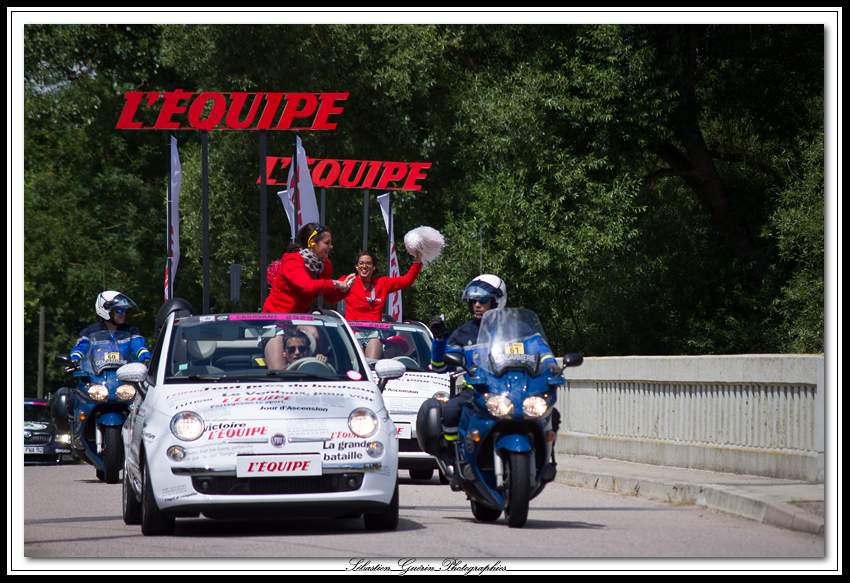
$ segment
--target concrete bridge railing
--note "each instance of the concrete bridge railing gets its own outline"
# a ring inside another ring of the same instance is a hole
[[[558,402],[561,420],[556,453],[596,456],[644,463],[809,481],[823,481],[824,455],[824,355],[773,355],[587,357],[581,366],[563,371],[568,384],[559,389]]]

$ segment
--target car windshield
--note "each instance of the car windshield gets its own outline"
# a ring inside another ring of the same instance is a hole
[[[482,369],[498,376],[510,368],[523,369],[532,374],[539,374],[541,357],[551,353],[545,334],[536,314],[529,310],[517,308],[506,308],[484,312],[475,348],[476,362]]]
[[[431,359],[431,348],[432,340],[427,328],[422,324],[412,323],[370,322],[348,321],[350,325],[366,354],[374,354],[366,350],[370,345],[374,347],[375,353],[381,354],[381,358],[392,358],[404,363],[407,369],[411,371],[428,371]]]
[[[262,313],[198,316],[182,319],[173,326],[165,362],[165,382],[196,382],[200,380],[238,381],[242,379],[259,380],[279,380],[283,378],[310,378],[333,381],[343,379],[359,380],[368,377],[354,347],[353,340],[342,322],[336,317],[320,315],[276,314]],[[278,346],[285,364],[282,368],[270,368],[267,363],[266,346],[271,350]],[[284,339],[294,349],[287,355],[283,344]],[[290,336],[298,339],[291,342]]]
[[[117,369],[134,360],[130,346],[131,336],[128,332],[120,331],[104,331],[93,332],[89,337],[89,349],[81,364],[81,370],[98,375],[105,370]]]
[[[51,417],[50,410],[46,403],[26,403],[25,408],[24,421],[35,421],[52,422]]]

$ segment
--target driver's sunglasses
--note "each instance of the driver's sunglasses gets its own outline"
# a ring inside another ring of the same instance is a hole
[[[302,352],[307,352],[308,350],[309,349],[305,346],[297,345],[299,346],[288,346],[287,349],[288,353],[293,354],[297,351]]]
[[[117,314],[123,314],[128,310],[125,308],[116,308],[112,310]]]

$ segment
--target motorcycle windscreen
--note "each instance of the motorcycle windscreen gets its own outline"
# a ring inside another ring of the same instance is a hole
[[[96,375],[100,375],[102,371],[109,369],[116,369],[128,363],[133,361],[130,345],[131,337],[129,333],[121,331],[101,331],[90,335],[90,346],[86,357],[83,362],[83,370],[88,369]]]
[[[496,376],[500,376],[508,369],[522,369],[533,375],[539,374],[541,357],[552,354],[542,327],[536,314],[529,310],[518,308],[504,308],[484,312],[476,346],[476,357],[481,366]]]

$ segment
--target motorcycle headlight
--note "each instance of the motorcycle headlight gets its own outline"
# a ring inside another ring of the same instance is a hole
[[[132,399],[135,397],[136,389],[132,385],[124,384],[119,386],[116,390],[116,395],[117,399],[123,401]]]
[[[546,400],[539,396],[533,396],[526,398],[523,402],[523,412],[524,416],[534,418],[539,417],[545,414],[548,408]]]
[[[490,413],[498,417],[510,417],[513,413],[513,404],[510,399],[503,395],[490,395],[486,397],[486,404]]]
[[[447,392],[443,391],[439,391],[433,395],[433,399],[434,398],[444,403],[447,403],[449,399],[449,395]]]
[[[104,385],[98,384],[92,384],[88,386],[87,391],[91,398],[97,401],[105,401],[109,399],[109,393],[108,389]]]
[[[204,423],[201,416],[191,411],[187,411],[176,414],[172,419],[170,426],[172,433],[179,439],[185,441],[192,441],[198,439],[202,434],[204,430]]]
[[[349,427],[353,433],[359,437],[364,438],[372,436],[378,430],[378,420],[375,414],[371,411],[367,409],[357,409],[350,414],[348,421]]]

